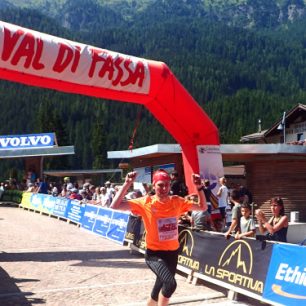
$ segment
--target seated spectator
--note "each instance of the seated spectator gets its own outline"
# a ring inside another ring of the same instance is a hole
[[[241,215],[242,215],[240,219],[240,230],[236,233],[235,238],[236,239],[240,239],[244,237],[254,237],[256,233],[256,229],[254,221],[252,217],[250,216],[251,212],[251,208],[250,204],[246,204],[246,203],[241,205]]]
[[[259,230],[261,234],[265,234],[267,231],[266,237],[270,240],[283,242],[287,242],[287,234],[289,222],[287,217],[285,214],[284,204],[282,199],[280,197],[276,197],[271,199],[271,207],[272,217],[267,221],[265,214],[261,209],[257,209],[255,213],[259,224]]]

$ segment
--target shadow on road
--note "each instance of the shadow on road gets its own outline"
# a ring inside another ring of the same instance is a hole
[[[19,279],[11,278],[9,274],[5,270],[0,267],[0,305],[11,306],[16,306],[20,305],[25,306],[36,304],[46,304],[44,299],[30,297],[34,294],[31,292],[22,292],[17,285],[24,282],[37,282],[40,280],[34,279]]]
[[[132,260],[135,259],[135,255],[131,255],[128,250],[120,250],[116,251],[80,251],[58,252],[35,252],[13,253],[0,253],[0,262],[17,262],[32,261],[43,262],[66,261],[72,261],[76,260],[81,262],[73,265],[76,266],[105,267],[132,268],[145,268],[145,262],[136,262]],[[143,257],[143,255],[138,255],[138,257]]]

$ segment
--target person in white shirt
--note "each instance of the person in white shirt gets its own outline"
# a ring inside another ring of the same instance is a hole
[[[218,205],[222,218],[224,228],[226,225],[226,216],[225,209],[228,204],[228,197],[229,191],[226,185],[226,181],[225,177],[221,177],[219,180],[220,186],[217,193],[218,201]]]

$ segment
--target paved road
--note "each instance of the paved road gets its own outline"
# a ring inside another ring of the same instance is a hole
[[[153,273],[146,267],[142,254],[130,254],[128,247],[122,246],[79,228],[77,226],[58,219],[14,207],[0,207],[0,305],[10,306],[27,305],[56,305],[60,306],[77,305],[87,306],[96,305],[102,305],[131,306],[144,305],[154,281]],[[184,305],[191,306],[211,304],[218,305],[228,305],[232,303],[225,298],[224,291],[205,283],[195,286],[186,282],[186,277],[177,274],[178,288],[172,299],[171,305]]]

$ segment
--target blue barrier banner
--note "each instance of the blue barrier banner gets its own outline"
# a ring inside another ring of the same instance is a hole
[[[82,221],[81,227],[90,231],[92,231],[95,224],[95,223],[99,209],[99,207],[97,206],[89,205],[87,204],[85,208],[85,209]]]
[[[77,223],[81,223],[85,209],[85,205],[83,204],[81,204],[81,202],[77,200],[69,200],[67,206],[65,217],[70,220]]]
[[[42,211],[43,203],[45,195],[43,194],[32,194],[30,202],[31,202],[30,208],[31,208],[38,211]]]
[[[53,212],[55,204],[56,198],[51,195],[44,195],[42,205],[42,209],[41,211],[47,214],[53,214]]]
[[[265,284],[263,297],[268,300],[276,302],[287,306],[294,305],[306,305],[306,247],[296,245],[274,244],[273,250],[271,259]]]
[[[54,204],[53,214],[56,216],[61,217],[65,217],[66,215],[66,210],[68,203],[68,199],[61,197],[56,197],[55,206]]]
[[[55,140],[54,133],[45,133],[41,134],[35,134],[19,135],[15,135],[1,136],[0,139],[0,150],[3,149],[10,149],[23,148],[44,147],[50,147],[54,146],[55,142]]]
[[[98,213],[96,217],[96,221],[93,230],[94,232],[105,237],[106,237],[109,227],[110,223],[112,218],[113,212],[111,209],[100,207]]]
[[[118,211],[114,211],[112,219],[110,223],[108,232],[107,233],[107,238],[108,238],[115,241],[123,243],[125,236],[127,228],[127,226],[129,218],[129,214]]]

